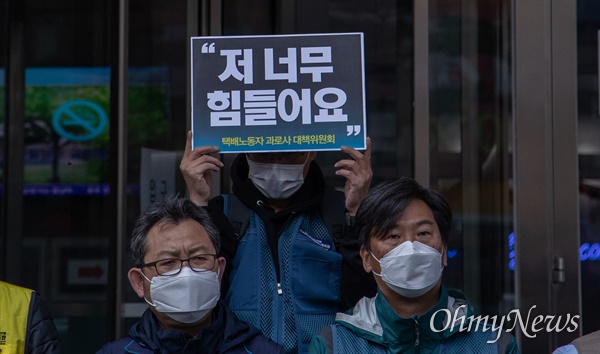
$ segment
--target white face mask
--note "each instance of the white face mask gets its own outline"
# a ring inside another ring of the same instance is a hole
[[[142,272],[142,274],[151,284],[150,289],[150,293],[153,303],[144,298],[147,303],[152,306],[158,311],[167,315],[178,322],[185,323],[193,323],[199,321],[211,310],[215,307],[220,296],[220,283],[218,277],[218,273],[212,271],[196,272],[188,267],[183,267],[180,273],[172,276],[156,276],[150,281]]]
[[[291,196],[300,189],[304,182],[304,166],[306,162],[302,164],[282,164],[262,163],[254,162],[247,158],[249,169],[249,177],[258,190],[269,199],[285,199]]]
[[[381,264],[381,274],[373,273],[379,276],[394,291],[403,296],[412,298],[420,296],[426,293],[434,287],[440,278],[443,270],[442,263],[442,254],[433,248],[417,241],[413,242],[407,240],[389,252],[379,260],[371,252],[371,255]]]

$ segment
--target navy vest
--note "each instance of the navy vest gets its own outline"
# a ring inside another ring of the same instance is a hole
[[[312,336],[316,334],[323,328],[333,323],[340,301],[342,265],[342,255],[336,252],[334,243],[318,211],[313,213],[291,216],[280,234],[278,242],[280,277],[278,281],[263,222],[256,213],[251,212],[248,226],[239,243],[233,263],[230,279],[230,286],[225,301],[241,320],[251,323],[262,331],[264,335],[283,345],[285,353],[306,353]],[[227,216],[230,208],[230,197],[224,194],[224,211]]]

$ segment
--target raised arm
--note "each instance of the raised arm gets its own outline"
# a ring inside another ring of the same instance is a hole
[[[343,176],[346,178],[345,187],[346,209],[349,214],[354,216],[360,204],[368,193],[372,178],[371,157],[371,139],[367,137],[367,149],[362,153],[351,147],[343,146],[342,151],[349,155],[350,159],[344,159],[337,162],[334,166],[336,169],[336,175]]]
[[[218,172],[223,167],[223,163],[218,159],[210,155],[219,151],[219,148],[215,146],[199,146],[192,150],[192,131],[187,133],[186,145],[180,165],[180,170],[183,176],[189,196],[191,201],[200,206],[206,206],[211,195],[210,187],[212,178],[212,171]]]

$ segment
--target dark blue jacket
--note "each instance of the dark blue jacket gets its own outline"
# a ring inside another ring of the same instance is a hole
[[[57,331],[46,306],[41,297],[37,292],[33,291],[28,316],[27,343],[26,341],[25,353],[33,353],[56,354],[61,353]]]
[[[137,353],[141,354],[152,353],[178,353],[235,354],[239,353],[246,354],[250,353],[259,354],[278,354],[282,351],[280,345],[265,337],[254,327],[240,320],[229,310],[225,304],[219,301],[212,314],[212,323],[207,327],[203,329],[194,337],[179,331],[160,329],[153,313],[148,308],[144,313],[139,322],[131,327],[128,336],[107,344],[100,349],[96,354],[115,353]]]
[[[231,174],[233,195],[223,195],[210,199],[208,207],[212,219],[221,232],[221,254],[228,261],[223,277],[221,293],[229,306],[239,318],[259,328],[265,336],[283,345],[285,354],[305,353],[312,337],[321,329],[333,323],[337,311],[345,310],[352,306],[363,296],[374,296],[376,289],[374,278],[364,271],[359,252],[361,244],[355,229],[347,223],[343,193],[328,192],[322,173],[318,165],[313,161],[302,186],[289,200],[289,204],[283,209],[276,211],[267,204],[266,199],[248,177],[249,168],[244,154],[239,154],[232,165]]]

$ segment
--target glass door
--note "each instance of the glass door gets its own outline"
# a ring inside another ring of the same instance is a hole
[[[502,314],[515,307],[514,288],[514,237],[512,193],[512,143],[510,131],[512,124],[511,95],[510,1],[483,2],[471,0],[453,1],[431,0],[428,9],[429,48],[428,52],[429,68],[429,143],[427,147],[429,155],[429,183],[439,188],[449,201],[454,213],[454,231],[449,246],[449,265],[445,272],[447,286],[463,290],[477,311],[484,315]],[[422,141],[418,135],[415,141]]]
[[[551,0],[547,1],[513,1],[514,24],[512,44],[514,141],[513,172],[516,265],[515,272],[516,305],[524,316],[531,311],[531,316],[549,320],[552,315],[556,322],[535,332],[531,322],[519,331],[522,352],[550,352],[559,345],[567,343],[579,335],[581,329],[579,241],[577,150],[577,92],[576,1]],[[575,321],[577,328],[557,330],[557,321],[566,321]]]
[[[593,0],[578,0],[577,5],[577,55],[578,65],[577,69],[578,89],[578,139],[577,148],[579,167],[579,183],[580,237],[579,250],[581,269],[581,292],[583,335],[600,329],[600,172],[600,113],[599,109],[600,27],[600,3]]]

